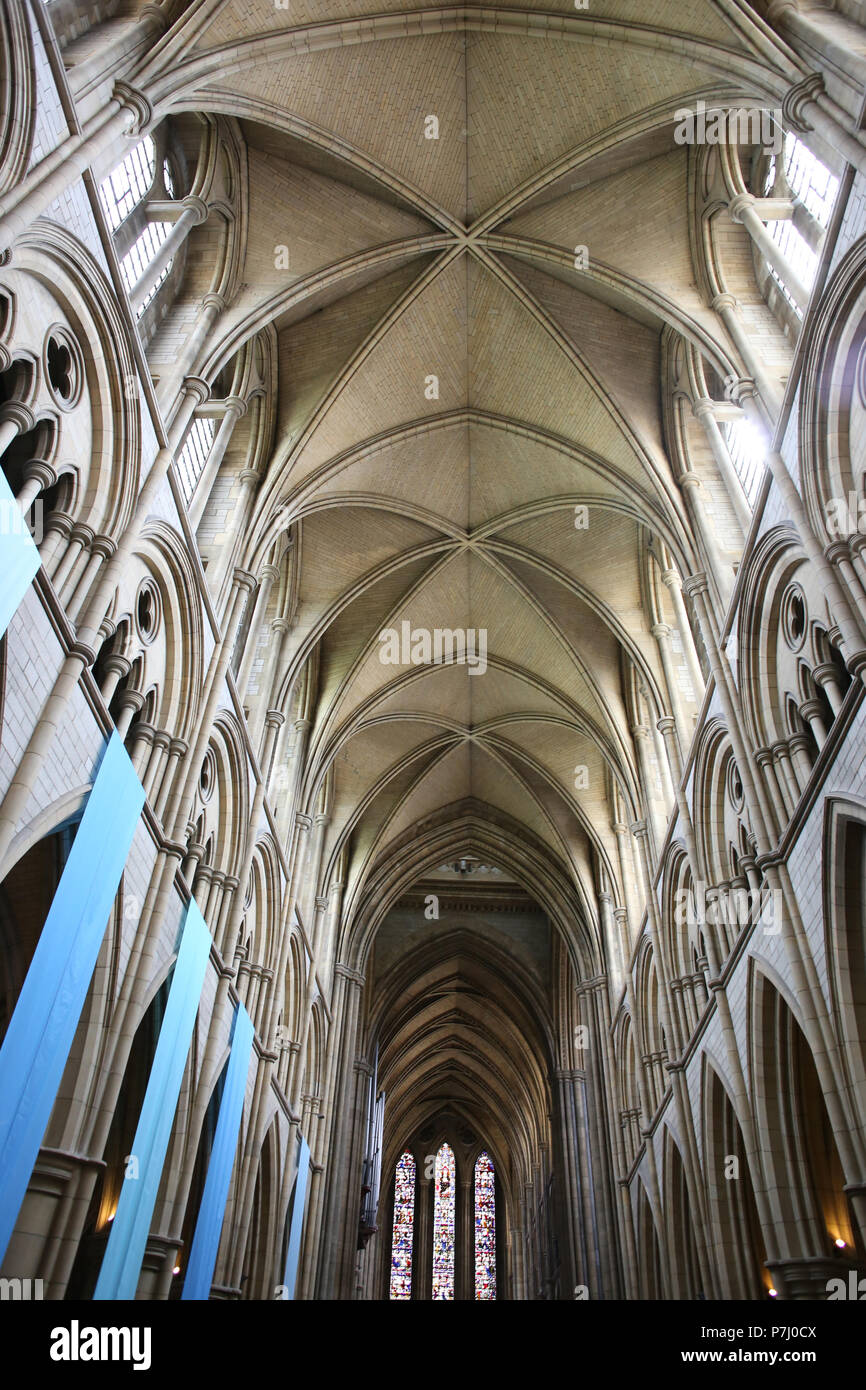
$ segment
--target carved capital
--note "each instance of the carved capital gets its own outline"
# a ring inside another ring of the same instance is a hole
[[[112,94],[113,99],[118,101],[123,109],[131,113],[133,119],[126,133],[130,136],[137,137],[144,133],[153,120],[154,113],[151,102],[143,92],[124,81],[119,80],[114,83]]]
[[[811,73],[801,79],[790,88],[782,99],[782,112],[785,123],[800,133],[808,133],[814,128],[806,118],[805,114],[809,106],[815,104],[817,97],[825,91],[823,76],[819,73]]]

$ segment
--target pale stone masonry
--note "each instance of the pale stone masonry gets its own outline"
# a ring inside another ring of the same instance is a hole
[[[146,795],[41,1147],[1,1269],[5,1279],[42,1280],[46,1299],[91,1299],[124,1185],[191,898],[213,938],[138,1280],[138,1299],[176,1299],[185,1285],[239,1009],[254,1031],[210,1297],[221,1301],[394,1297],[395,1165],[408,1153],[415,1167],[409,1296],[476,1298],[473,1174],[482,1153],[495,1168],[494,1288],[497,1299],[825,1300],[838,1274],[866,1276],[866,448],[866,137],[861,129],[866,46],[855,5],[680,3],[423,8],[348,0],[303,4],[9,0],[0,19],[0,459],[16,507],[32,521],[41,566],[0,641],[0,1041],[12,1019],[109,735],[117,730]],[[782,120],[784,175],[759,146],[676,141],[676,112],[705,100],[740,108],[746,94]],[[453,1253],[441,1253],[435,1171],[449,1150],[455,1166]],[[418,654],[452,648],[456,634],[483,634],[484,671]],[[381,634],[406,626],[420,648],[383,662]],[[817,217],[822,190],[839,187],[833,209]]]

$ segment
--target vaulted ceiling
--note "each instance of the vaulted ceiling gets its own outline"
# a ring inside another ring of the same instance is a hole
[[[342,862],[346,873],[345,920],[375,922],[403,890],[446,854],[474,850],[561,906],[553,915],[592,918],[595,865],[617,872],[611,789],[618,785],[628,815],[641,815],[629,683],[643,688],[656,718],[666,704],[648,593],[648,546],[662,546],[684,574],[696,567],[694,537],[667,452],[663,412],[669,344],[684,340],[722,370],[730,348],[695,276],[689,150],[675,142],[673,112],[701,97],[734,101],[784,88],[755,57],[755,26],[732,0],[616,0],[581,11],[566,1],[438,8],[388,0],[291,0],[193,6],[194,44],[164,38],[151,55],[168,109],[221,112],[239,119],[247,147],[248,223],[241,290],[221,321],[214,371],[253,333],[271,324],[277,343],[278,415],[272,465],[258,494],[249,555],[260,562],[281,530],[295,534],[295,621],[284,649],[286,686],[314,668],[308,768],[300,805],[312,813],[326,777],[331,801],[320,892]],[[379,634],[408,621],[413,628],[487,631],[487,673],[462,665],[383,664]]]

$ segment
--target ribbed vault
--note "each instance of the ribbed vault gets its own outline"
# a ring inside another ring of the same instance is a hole
[[[299,864],[314,864],[312,883],[297,869],[299,917],[313,939],[318,915],[333,913],[334,960],[376,982],[365,1006],[365,1046],[378,1051],[388,1102],[388,1157],[447,1105],[512,1162],[519,1183],[550,1141],[552,1049],[545,1028],[561,1006],[557,992],[622,970],[625,946],[598,903],[626,904],[621,831],[647,822],[660,843],[673,792],[657,721],[673,713],[684,748],[693,729],[704,686],[685,616],[667,583],[711,567],[681,475],[690,467],[676,393],[708,394],[739,367],[708,290],[703,209],[714,171],[674,139],[674,111],[700,100],[778,102],[800,73],[776,48],[758,62],[759,32],[734,3],[656,4],[651,23],[636,0],[610,0],[603,15],[531,5],[428,7],[350,1],[283,10],[260,4],[195,6],[148,58],[149,92],[162,115],[201,111],[232,122],[243,144],[248,196],[245,257],[231,301],[217,314],[203,374],[210,381],[266,334],[276,385],[267,405],[271,447],[253,488],[235,560],[255,575],[282,568],[275,687],[287,719],[274,759],[288,789],[282,811]],[[501,941],[478,934],[477,913],[429,930],[416,949],[383,975],[378,941],[437,866],[468,855],[495,866],[527,897],[532,918],[564,954],[559,968],[529,984]],[[484,665],[435,661],[412,637],[447,632],[483,637]],[[714,543],[728,571],[739,559],[743,533],[722,486],[714,489]],[[253,712],[272,682],[253,671],[244,696]],[[667,665],[659,633],[682,633]],[[220,527],[204,543],[219,562]]]

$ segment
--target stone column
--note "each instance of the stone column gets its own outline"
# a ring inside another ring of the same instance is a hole
[[[839,712],[844,698],[838,682],[837,672],[833,664],[828,662],[820,664],[813,669],[812,674],[815,681],[825,692],[835,717]]]
[[[62,141],[55,149],[36,164],[17,186],[0,198],[0,252],[5,251],[90,166],[98,162],[103,153],[123,134],[139,137],[153,120],[153,110],[146,95],[119,80],[114,86],[111,97],[96,116],[87,121],[81,131]]]
[[[347,1194],[353,1186],[349,1169],[351,1154],[351,1115],[355,1099],[355,1071],[353,1061],[363,982],[362,975],[338,965],[335,969],[347,971],[344,1014],[333,1061],[334,1072],[333,1109],[330,1116],[331,1132],[325,1164],[326,1182],[321,1213],[322,1242],[317,1290],[317,1298],[335,1297],[338,1291],[336,1287],[343,1241],[348,1233],[344,1230]]]
[[[826,741],[828,732],[824,722],[822,707],[818,699],[806,700],[799,707],[799,712],[802,717],[809,725],[815,738],[819,751]]]
[[[637,932],[641,920],[642,912],[637,889],[634,860],[628,827],[624,822],[616,821],[612,827],[616,836],[621,879],[628,913],[628,924],[632,934]],[[627,972],[634,941],[628,936],[624,941],[624,960]]]
[[[244,857],[238,873],[239,890],[234,894],[231,913],[228,918],[225,930],[216,943],[221,954],[225,954],[226,946],[230,948],[236,937],[244,911],[244,897],[255,851],[257,832],[265,796],[266,782],[261,774],[256,784],[249,819]],[[266,751],[273,746],[278,732],[285,718],[279,711],[270,711],[266,721]]]
[[[654,840],[658,839],[658,845],[654,844],[654,850],[657,854],[664,839],[665,830],[659,811],[659,801],[654,793],[652,769],[649,756],[649,730],[641,724],[636,724],[631,729],[637,751],[645,804],[650,821]]]
[[[125,679],[129,675],[131,668],[131,662],[124,656],[117,653],[113,653],[106,659],[104,667],[106,672],[101,689],[102,697],[106,707],[110,704],[117,686],[121,679]]]
[[[762,257],[773,267],[803,313],[806,309],[810,296],[810,288],[799,277],[785,255],[768,230],[760,214],[764,213],[771,220],[790,219],[793,213],[793,203],[784,200],[774,199],[756,199],[751,193],[739,193],[729,202],[729,212],[733,221],[741,223],[746,229]]]
[[[744,535],[748,533],[751,524],[752,510],[741,481],[731,458],[729,449],[715,414],[718,403],[706,398],[699,398],[692,403],[692,411],[696,418],[700,420],[721,476],[726,486],[728,495]]]
[[[181,350],[174,370],[169,372],[159,386],[159,401],[165,417],[171,415],[180,383],[192,372],[219,317],[225,306],[225,299],[217,293],[208,293],[202,299],[198,316],[189,337]]]
[[[192,194],[179,201],[162,201],[148,203],[146,210],[149,220],[165,222],[176,218],[172,229],[128,294],[128,299],[134,311],[138,312],[148,297],[154,284],[180,249],[192,228],[205,222],[209,213],[208,205],[197,195]]]
[[[188,514],[192,531],[198,531],[209,498],[237,422],[246,413],[247,405],[240,397],[228,397],[223,401],[224,413],[211,447],[202,474],[197,483],[193,497],[188,507]]]
[[[235,682],[239,697],[243,702],[257,650],[259,631],[266,617],[269,600],[274,581],[279,577],[278,566],[266,564],[261,567],[259,579],[242,659]],[[267,700],[267,691],[262,691],[262,698]]]
[[[88,596],[100,567],[109,560],[115,549],[115,544],[108,536],[95,536],[90,545],[90,554],[86,564],[66,604],[67,615],[74,624],[79,614],[86,604]]]
[[[18,435],[28,433],[35,428],[35,416],[31,409],[20,402],[13,399],[0,406],[0,456],[4,455]]]
[[[761,427],[765,432],[768,423],[773,426],[780,412],[782,394],[781,381],[770,377],[765,368],[757,345],[743,325],[738,312],[735,297],[729,293],[722,293],[714,297],[711,308],[719,314],[744,364],[749,377],[757,385],[764,408],[764,413],[761,417]]]
[[[57,474],[53,467],[43,460],[34,459],[27,464],[23,472],[23,484],[19,492],[16,496],[16,502],[24,516],[42,491],[54,485],[57,480]],[[4,452],[0,447],[0,453]]]
[[[673,569],[668,569],[662,573],[662,581],[670,594],[678,628],[680,632],[683,649],[693,688],[696,702],[699,707],[705,692],[705,682],[695,646],[690,623],[682,595],[682,583],[679,573]]]
[[[231,521],[222,544],[220,554],[214,565],[209,568],[208,578],[210,587],[214,600],[220,608],[227,572],[233,561],[237,540],[245,521],[249,502],[260,479],[260,474],[254,469],[244,468],[238,476],[239,490]]]
[[[670,643],[671,629],[668,624],[660,622],[653,625],[651,631],[659,650],[668,697],[678,736],[680,748],[683,754],[690,747],[694,724],[689,719],[684,707],[682,693],[680,689],[673,663],[673,656]]]
[[[700,477],[693,470],[685,470],[678,479],[678,485],[683,493],[696,530],[702,541],[721,605],[722,610],[726,611],[730,603],[734,585],[732,568],[723,558],[714,526],[709,517],[702,497],[703,487]]]
[[[154,804],[154,810],[158,818],[162,819],[174,779],[179,761],[188,751],[188,745],[184,740],[176,738],[171,740],[168,750],[168,755],[162,775],[158,794]]]
[[[825,59],[830,68],[841,68],[860,89],[866,84],[866,60],[856,44],[861,38],[861,26],[849,25],[848,43],[843,42],[843,34],[839,28],[828,28],[824,21],[824,9],[801,9],[799,0],[770,0],[767,9],[767,20],[781,31],[783,36],[802,41],[807,50]],[[798,48],[796,41],[792,46]],[[834,16],[837,25],[838,17]]]

